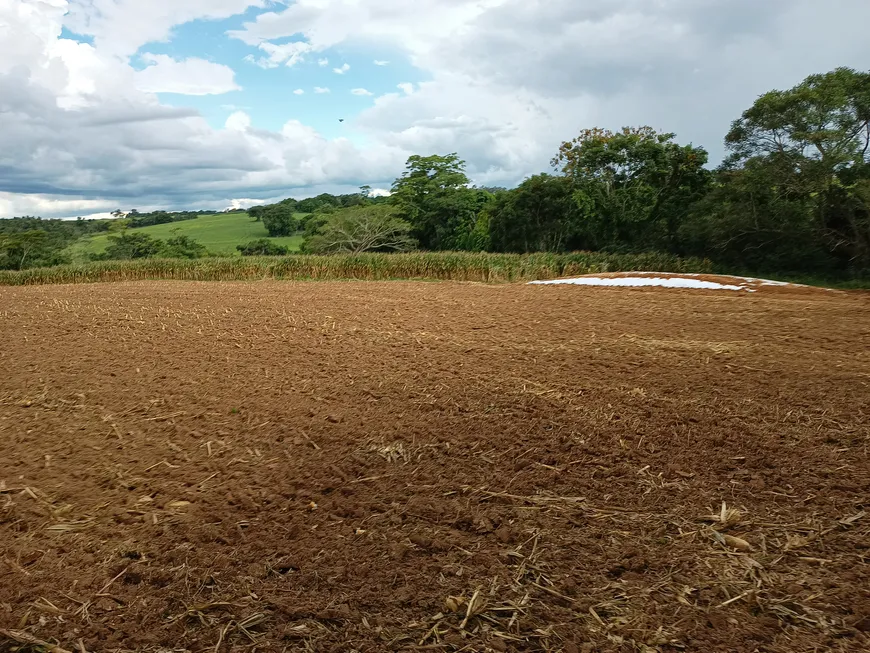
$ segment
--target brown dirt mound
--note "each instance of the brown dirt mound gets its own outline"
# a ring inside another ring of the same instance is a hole
[[[755,293],[506,286],[442,283],[158,283],[0,288],[0,651],[41,650],[40,641],[71,651],[761,651],[870,651],[870,527],[868,441],[870,430],[870,303],[864,295],[819,292]]]

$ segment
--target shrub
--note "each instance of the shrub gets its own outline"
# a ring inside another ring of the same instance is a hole
[[[287,247],[275,243],[266,238],[251,241],[243,245],[239,245],[235,248],[241,252],[242,256],[271,256],[286,255],[289,251]]]
[[[104,253],[91,256],[96,260],[128,260],[153,257],[158,256],[164,246],[163,242],[144,233],[131,233],[125,231],[119,234],[108,237],[109,243]]]
[[[177,235],[164,242],[160,255],[167,258],[183,258],[194,259],[203,257],[208,255],[206,247],[200,243],[186,235]]]

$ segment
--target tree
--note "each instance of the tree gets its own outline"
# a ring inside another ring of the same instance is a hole
[[[390,203],[397,208],[399,216],[413,226],[411,235],[417,239],[423,248],[436,250],[457,249],[462,247],[463,238],[475,228],[477,211],[480,207],[480,191],[468,188],[469,180],[465,173],[465,163],[453,152],[445,156],[434,155],[425,157],[414,155],[407,160],[405,173],[393,183]]]
[[[106,248],[105,253],[94,257],[112,260],[118,259],[125,260],[154,257],[159,255],[163,247],[163,242],[144,233],[138,232],[124,232],[108,237],[109,244]]]
[[[295,205],[279,203],[265,207],[261,215],[262,221],[270,236],[274,237],[279,236],[288,236],[293,234],[298,229],[299,223],[294,213]]]
[[[766,159],[757,158],[747,162],[741,169],[719,171],[712,191],[695,205],[681,228],[681,240],[689,254],[712,257],[720,264],[739,271],[791,273],[812,272],[829,273],[834,271],[835,262],[819,237],[813,218],[813,203],[807,192],[779,183],[782,171]]]
[[[109,226],[107,231],[114,233],[121,233],[125,231],[129,228],[131,223],[131,219],[120,218],[109,221]]]
[[[806,222],[833,257],[852,267],[870,268],[870,204],[866,190],[870,181],[870,74],[847,68],[839,68],[826,74],[812,75],[793,88],[785,91],[775,90],[763,95],[733,124],[725,140],[731,153],[724,166],[723,170],[743,170],[745,174],[764,174],[775,193],[804,199],[807,205]]]
[[[625,128],[617,132],[597,128],[584,130],[577,138],[563,143],[552,164],[571,180],[575,189],[574,198],[583,217],[585,236],[591,247],[615,251],[633,251],[656,248],[678,251],[679,227],[694,201],[703,196],[709,186],[710,174],[704,167],[708,155],[703,148],[679,145],[673,141],[675,134],[659,133],[649,127]]]
[[[839,68],[826,74],[812,75],[788,91],[773,90],[763,95],[733,123],[725,140],[732,154],[731,163],[759,156],[785,156],[798,163],[820,162],[829,173],[840,167],[866,163],[870,154],[870,73],[859,72],[849,68]]]
[[[348,208],[326,216],[325,220],[314,235],[306,239],[304,246],[305,251],[313,253],[347,252],[356,254],[371,251],[409,251],[417,245],[409,234],[411,225],[399,217],[397,210],[393,207],[382,205],[373,205]]]
[[[489,211],[490,248],[494,251],[515,252],[521,253],[545,251],[562,251],[576,244],[577,235],[581,230],[581,215],[574,197],[573,184],[571,178],[540,174],[525,180],[517,189],[497,195],[493,206]]]
[[[242,256],[271,256],[286,255],[288,252],[288,248],[284,246],[275,243],[266,238],[251,241],[243,245],[237,245],[236,249],[240,252]]]
[[[64,239],[41,229],[31,229],[12,233],[0,233],[0,269],[22,270],[27,268],[57,265],[69,262],[69,257],[62,253],[67,244]]]
[[[324,193],[314,197],[306,198],[298,202],[296,209],[298,212],[307,213],[313,212],[323,205],[340,206],[340,200],[334,195]]]
[[[208,253],[205,246],[190,237],[186,235],[179,235],[176,233],[173,237],[166,240],[160,252],[160,256],[168,258],[184,258],[193,259],[205,257]]]

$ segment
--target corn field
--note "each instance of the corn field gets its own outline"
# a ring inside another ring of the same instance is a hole
[[[606,272],[641,271],[709,273],[713,269],[710,261],[656,253],[628,255],[582,252],[566,254],[519,254],[416,252],[395,254],[324,255],[294,255],[278,257],[247,257],[190,259],[141,259],[130,261],[105,261],[48,268],[37,268],[20,271],[0,271],[0,285],[59,284],[151,280],[244,281],[266,279],[305,280],[334,280],[341,279],[374,280],[407,279],[489,282],[518,282]]]

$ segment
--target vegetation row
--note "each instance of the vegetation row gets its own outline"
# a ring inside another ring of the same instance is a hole
[[[161,279],[172,280],[237,281],[271,279],[325,280],[338,279],[379,280],[404,279],[449,280],[485,282],[525,281],[591,273],[643,270],[674,272],[711,272],[710,261],[658,253],[644,254],[573,253],[569,254],[542,253],[525,255],[457,252],[412,252],[395,254],[375,253],[262,257],[258,256],[229,258],[177,259],[148,258],[125,261],[101,261],[84,264],[0,272],[0,285],[14,285],[107,282]]]

